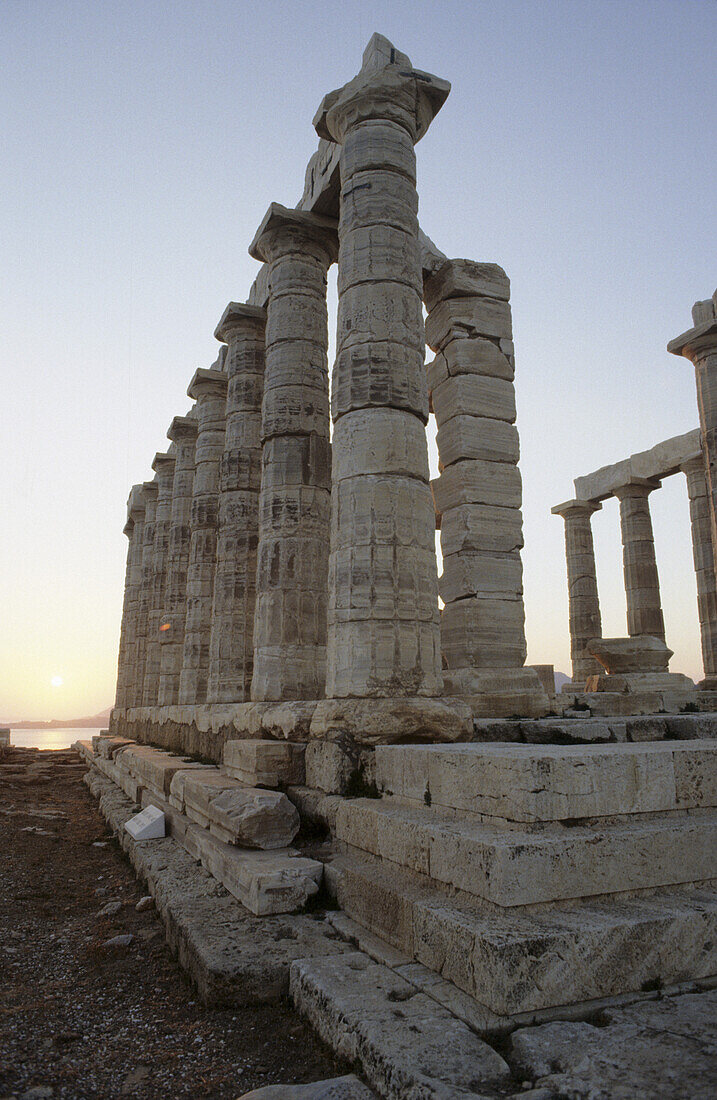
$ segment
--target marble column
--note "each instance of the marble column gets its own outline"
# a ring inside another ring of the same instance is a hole
[[[703,453],[704,453],[713,545],[717,547],[717,289],[710,300],[696,302],[692,309],[693,327],[669,343],[666,348],[671,353],[688,358],[694,364]]]
[[[164,605],[159,627],[160,645],[160,669],[158,705],[173,705],[178,702],[180,673],[182,668],[187,594],[187,576],[191,537],[191,515],[197,431],[196,411],[192,409],[192,414],[173,418],[167,433],[175,448],[175,458]]]
[[[241,702],[249,699],[253,662],[253,641],[258,531],[258,507],[261,478],[261,413],[264,378],[266,310],[244,304],[229,303],[217,327],[215,337],[227,344],[225,367],[227,377],[226,426],[223,454],[221,458],[217,551],[210,644],[207,698],[209,702]]]
[[[427,341],[437,355],[428,368],[429,390],[436,419],[440,476],[432,483],[436,512],[440,515],[443,570],[438,589],[445,604],[440,617],[445,693],[470,695],[475,711],[500,716],[519,714],[530,716],[547,710],[548,702],[536,670],[524,667],[526,647],[521,554],[523,543],[521,506],[522,498],[514,383],[514,357],[509,280],[500,266],[459,259],[445,261],[424,283]]]
[[[256,607],[254,629],[254,665],[251,696],[254,700],[316,699],[324,695],[326,660],[326,626],[331,478],[327,349],[328,337],[326,293],[328,268],[337,256],[336,222],[272,203],[250,247],[250,254],[270,264],[266,333],[266,363],[262,424],[262,466]]]
[[[146,655],[153,582],[155,522],[158,492],[157,478],[152,481],[143,483],[145,506],[145,519],[143,533],[141,576],[138,604],[134,688],[131,706],[142,707],[146,661]]]
[[[624,577],[627,607],[627,627],[629,636],[648,635],[666,641],[660,594],[658,573],[654,548],[654,539],[648,499],[650,493],[661,485],[658,480],[634,479],[613,491],[620,503],[620,514],[623,551]]]
[[[701,642],[705,680],[703,685],[713,690],[717,685],[717,587],[711,525],[710,501],[704,457],[699,455],[683,464],[682,469],[686,477],[690,508],[693,556],[696,576],[698,612],[700,626]]]
[[[584,686],[588,676],[603,674],[604,670],[597,660],[585,651],[589,642],[602,636],[602,628],[591,522],[592,513],[601,509],[601,503],[574,499],[551,508],[552,514],[561,516],[565,523],[565,537],[569,606],[569,621],[573,684]]]
[[[137,674],[137,663],[140,597],[142,578],[142,565],[146,501],[143,484],[133,486],[129,500],[128,514],[133,523],[132,548],[132,558],[130,574],[130,596],[128,606],[127,657],[127,666],[123,707],[130,707],[135,705]]]
[[[122,709],[127,708],[133,675],[134,641],[136,626],[134,620],[136,616],[138,589],[138,567],[141,563],[144,515],[144,502],[141,486],[132,487],[127,503],[127,521],[123,531],[128,539],[123,605],[118,658],[118,670],[115,707]]]
[[[142,703],[145,708],[158,705],[160,666],[160,627],[164,609],[169,540],[171,524],[173,482],[176,457],[172,445],[167,452],[157,453],[152,464],[157,479],[158,489],[156,509],[152,575],[152,585],[148,618],[144,681]]]
[[[387,59],[369,45],[360,75],[325,97],[314,121],[319,136],[341,144],[337,352],[333,378],[332,509],[326,695],[331,698],[436,696],[442,692],[434,512],[429,480],[425,427],[428,415],[422,311],[422,274],[418,238],[415,143],[423,136],[451,90],[447,81],[412,70],[409,59],[393,49]]]
[[[187,577],[187,606],[185,624],[183,659],[178,702],[183,705],[205,704],[207,696],[212,607],[216,557],[219,493],[219,466],[224,444],[227,377],[222,371],[201,369],[196,371],[187,392],[197,403],[197,438],[190,525],[191,537]]]

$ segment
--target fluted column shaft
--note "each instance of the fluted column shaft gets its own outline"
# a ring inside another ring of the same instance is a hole
[[[714,549],[712,539],[710,501],[704,458],[700,456],[691,460],[682,467],[686,478],[690,507],[693,556],[696,576],[698,612],[700,627],[703,664],[705,677],[717,677],[717,585],[715,575]]]
[[[659,487],[659,482],[639,482],[634,481],[616,490],[614,495],[619,499],[623,553],[624,577],[627,607],[628,636],[649,635],[665,641],[665,633],[659,586],[659,580],[654,548],[654,538],[648,499],[650,492]]]
[[[584,683],[589,676],[597,675],[603,672],[602,666],[586,652],[587,643],[602,636],[602,628],[591,521],[592,514],[601,508],[601,504],[588,501],[572,500],[553,508],[552,512],[563,517],[565,524],[565,537],[569,606],[569,621],[572,669],[572,679],[574,683]]]
[[[155,456],[152,467],[156,473],[158,488],[155,523],[151,598],[148,619],[145,666],[142,705],[146,707],[158,705],[160,667],[160,625],[164,610],[164,603],[171,517],[175,456],[172,450],[171,453],[159,453]]]
[[[333,472],[326,695],[337,698],[356,696],[434,696],[442,691],[434,508],[430,490],[425,426],[428,415],[422,312],[422,274],[419,248],[414,144],[424,133],[448,94],[449,86],[436,78],[407,72],[404,61],[379,67],[372,63],[347,85],[326,97],[315,122],[318,133],[341,144],[337,353],[333,382]]]
[[[185,705],[206,703],[209,665],[209,651],[216,556],[219,492],[219,466],[224,443],[226,392],[227,382],[226,375],[216,370],[198,370],[188,390],[188,395],[196,400],[198,420],[195,469],[191,513],[191,539],[187,578],[187,605],[182,668],[179,691],[179,703]]]
[[[221,458],[217,548],[209,658],[208,702],[239,702],[248,700],[252,676],[259,498],[261,478],[261,409],[264,381],[265,310],[232,302],[227,308],[214,335],[227,343],[225,366],[227,376],[226,427],[223,453]]]
[[[123,532],[128,539],[122,614],[118,655],[118,666],[115,701],[115,707],[123,709],[126,705],[126,690],[130,655],[129,650],[130,626],[130,606],[132,597],[131,588],[132,558],[134,523],[129,516]]]
[[[163,614],[160,621],[160,670],[158,700],[159,705],[175,705],[178,701],[180,676],[182,667],[187,595],[187,575],[191,537],[191,515],[197,430],[196,417],[174,417],[167,434],[176,447],[167,561],[167,570]]]
[[[128,513],[133,525],[131,544],[131,557],[128,590],[126,644],[127,656],[122,703],[116,704],[124,708],[134,706],[137,672],[136,668],[140,593],[142,578],[142,563],[146,504],[143,485],[135,485],[130,493]]]
[[[145,503],[145,519],[143,533],[141,568],[141,581],[138,600],[135,669],[134,683],[131,706],[142,707],[150,608],[152,597],[154,558],[154,539],[158,486],[156,480],[143,483]]]

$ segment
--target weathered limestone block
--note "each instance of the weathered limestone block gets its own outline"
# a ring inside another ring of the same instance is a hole
[[[667,672],[670,659],[673,655],[673,651],[669,650],[662,639],[646,636],[639,636],[634,638],[602,638],[592,641],[589,645],[588,650],[609,674],[617,674],[649,672]]]
[[[178,771],[191,771],[202,767],[202,765],[145,745],[130,744],[126,747],[119,749],[114,755],[114,762],[122,773],[130,773],[163,797],[169,797],[172,779]]]
[[[169,452],[156,454],[152,464],[157,480],[158,489],[156,509],[152,570],[152,586],[148,616],[145,668],[142,702],[142,706],[157,706],[158,700],[161,658],[160,645],[160,627],[164,612],[172,506],[173,484],[176,458],[173,445],[170,444]]]
[[[514,550],[511,554],[497,554],[480,551],[450,554],[443,557],[443,572],[439,580],[439,594],[446,604],[469,597],[482,597],[492,599],[520,600],[523,592],[522,581],[522,564],[519,552]]]
[[[415,497],[426,500],[417,515],[427,517],[430,494],[426,466],[427,442],[406,456],[408,469],[392,469],[393,457],[376,449],[375,477],[383,479],[385,491],[372,497],[384,510],[372,513],[346,508],[346,482],[367,479],[352,464],[351,448],[359,430],[342,427],[344,417],[358,417],[358,409],[394,410],[395,434],[410,440],[428,417],[427,384],[423,367],[422,274],[416,215],[414,142],[423,134],[448,94],[449,85],[435,78],[402,71],[391,54],[387,65],[363,70],[353,81],[325,98],[314,122],[318,133],[341,144],[341,200],[339,227],[339,304],[333,402],[335,471],[332,498],[332,568],[329,589],[329,632],[326,693],[329,697],[437,695],[441,688],[435,556],[430,544],[435,523],[429,522],[413,548],[385,540],[385,533],[396,528],[396,516],[404,504],[393,486],[412,478]],[[336,556],[339,547],[359,546],[357,534],[370,529],[378,538],[373,559],[370,554],[347,607],[339,608],[339,587],[344,574]],[[428,586],[413,614],[400,595],[393,599],[379,560],[381,547],[393,545],[395,578],[404,578],[415,569]],[[348,489],[349,496],[367,501],[374,487],[362,485]],[[380,433],[377,423],[370,435],[370,446],[379,443]]]
[[[474,336],[511,340],[512,336],[511,310],[508,302],[486,297],[461,298],[443,299],[431,310],[426,320],[426,339],[431,348],[437,352],[441,351],[453,340],[469,339]]]
[[[300,744],[254,739],[227,741],[224,746],[222,757],[223,768],[228,775],[252,787],[276,788],[280,786],[303,784],[305,779],[304,758],[305,746]]]
[[[224,447],[227,375],[215,370],[197,370],[188,390],[189,396],[196,400],[198,421],[191,515],[191,539],[187,578],[187,607],[182,668],[178,700],[180,704],[198,704],[206,701],[209,671],[209,655],[216,560],[220,483],[220,462]]]
[[[462,551],[499,551],[507,553],[521,549],[523,545],[522,515],[519,509],[499,506],[466,504],[451,508],[443,513],[441,527],[441,545],[445,556]]]
[[[158,701],[160,706],[177,704],[183,657],[184,635],[187,605],[187,576],[191,539],[191,515],[197,430],[197,420],[195,413],[186,417],[174,417],[166,435],[176,447],[164,599],[164,612],[160,619],[160,667]]]
[[[362,1083],[354,1074],[301,1085],[271,1085],[258,1088],[242,1095],[238,1100],[375,1100],[375,1094]]]
[[[487,669],[513,669],[522,667],[527,653],[524,629],[525,614],[522,599],[505,600],[486,596],[460,599],[444,607],[441,614],[442,651],[449,671],[464,668]],[[531,679],[538,679],[533,672]]]
[[[189,774],[184,778],[182,794],[187,815],[200,824],[207,825],[212,833],[222,840],[242,847],[266,850],[288,847],[299,830],[299,814],[283,793],[244,786],[228,776]]]
[[[322,696],[325,679],[326,603],[330,493],[330,461],[327,350],[326,274],[337,253],[336,222],[325,218],[271,204],[250,248],[250,254],[270,264],[266,335],[266,366],[262,424],[263,459],[254,636],[254,669],[251,694],[255,700],[309,699]],[[290,532],[272,519],[277,510],[282,514],[287,506],[294,510]]]
[[[398,696],[379,700],[374,698],[353,698],[320,700],[315,710],[310,729],[310,737],[321,739],[341,733],[349,734],[358,744],[374,745],[391,740],[405,740],[413,735],[425,740],[450,742],[471,736],[473,727],[471,709],[461,699],[445,698],[407,698]]]
[[[500,347],[498,343],[484,337],[475,337],[468,339],[457,339],[450,342],[427,367],[429,390],[432,391],[449,377],[468,375],[484,376],[504,379],[510,381],[514,379],[514,357],[512,353],[508,356]]]
[[[510,295],[510,282],[503,269],[496,264],[477,262],[463,259],[448,260],[428,279],[424,283],[424,299],[429,312],[444,299],[471,298],[478,296],[489,297],[509,301]]]
[[[137,620],[134,689],[131,706],[142,706],[146,662],[147,642],[149,627],[149,614],[151,606],[153,581],[155,521],[158,495],[158,485],[156,479],[151,482],[143,482],[143,492],[145,503],[145,519],[143,527],[143,537],[141,567],[141,580],[139,588]]]
[[[442,470],[454,463],[466,459],[517,464],[520,453],[518,432],[514,425],[498,419],[459,414],[454,416],[442,425],[437,434],[437,441],[440,457],[439,469]]]
[[[551,508],[552,513],[562,516],[565,522],[565,537],[568,580],[569,616],[573,683],[584,684],[587,677],[598,674],[600,670],[597,662],[587,651],[588,643],[601,637],[602,628],[591,523],[591,515],[602,507],[598,502],[572,500]]]
[[[503,462],[490,462],[466,459],[454,463],[444,469],[439,478],[433,480],[431,484],[437,513],[442,515],[450,510],[466,504],[494,505],[503,508],[520,509],[522,501],[522,482],[518,466]]]
[[[209,703],[240,702],[249,698],[253,666],[253,641],[261,468],[261,415],[264,375],[265,310],[231,302],[225,309],[214,336],[228,345],[225,366],[227,377],[226,420],[224,446],[219,469],[219,500],[216,566],[213,592],[207,697]]]
[[[433,407],[438,423],[441,427],[453,417],[463,414],[474,417],[492,418],[501,421],[514,422],[516,417],[514,385],[510,380],[478,375],[457,375],[450,377],[431,392]]]
[[[625,485],[615,489],[615,494],[620,502],[620,512],[625,585],[627,605],[628,632],[630,636],[645,634],[664,640],[665,636],[653,535],[648,499],[649,493],[660,485],[657,481],[646,482],[634,479]]]

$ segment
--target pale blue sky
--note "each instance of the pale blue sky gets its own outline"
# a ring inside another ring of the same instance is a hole
[[[691,303],[715,290],[715,134],[717,6],[712,0],[459,3],[186,2],[0,1],[0,100],[5,130],[0,198],[3,292],[0,307],[4,454],[0,559],[0,718],[68,716],[106,706],[112,699],[126,544],[121,532],[128,487],[147,478],[172,416],[187,409],[186,387],[194,370],[216,358],[213,330],[228,300],[244,300],[257,268],[246,249],[270,201],[294,205],[302,191],[304,167],[318,142],[310,122],[323,94],[352,78],[373,30],[386,34],[419,67],[452,81],[452,93],[418,150],[421,225],[446,254],[501,263],[512,280],[526,541],[524,553],[529,660],[569,668],[562,520],[549,515],[551,505],[572,496],[572,478],[697,425],[692,367],[666,353],[665,342],[689,326]],[[680,477],[651,497],[673,669],[701,675],[686,493]],[[614,502],[594,519],[605,633],[626,633],[617,512]]]

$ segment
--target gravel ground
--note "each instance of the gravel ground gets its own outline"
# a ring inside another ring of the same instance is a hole
[[[152,906],[139,912],[135,907],[145,893],[80,779],[86,769],[75,752],[11,748],[0,751],[0,1100],[50,1098],[160,1098],[188,1097],[235,1098],[250,1089],[272,1083],[301,1083],[347,1072],[287,1004],[257,1009],[203,1009],[164,942],[163,927]],[[130,943],[107,944],[117,936],[131,937]]]

